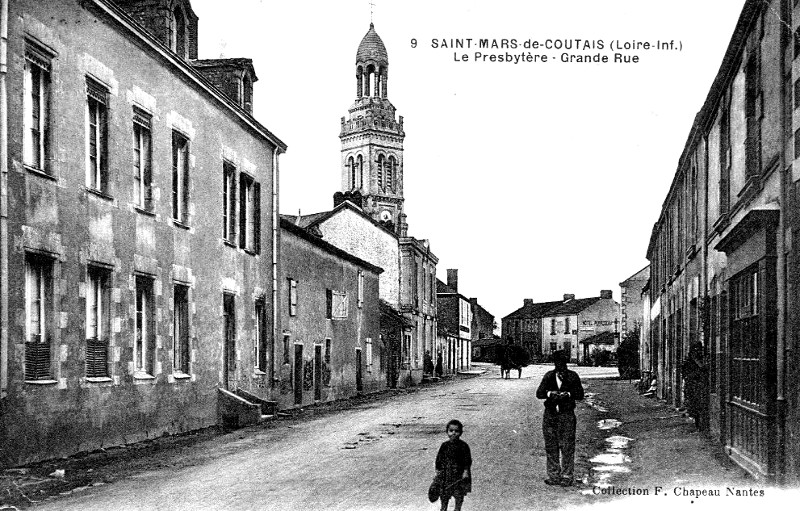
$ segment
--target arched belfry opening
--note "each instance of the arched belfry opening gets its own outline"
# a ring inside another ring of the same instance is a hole
[[[388,55],[384,45],[374,28],[374,24],[370,24],[370,29],[362,40],[357,52],[356,61],[357,98],[369,97],[387,99],[388,69]]]

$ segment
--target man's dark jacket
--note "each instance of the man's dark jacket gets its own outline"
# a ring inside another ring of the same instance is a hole
[[[539,399],[545,399],[544,405],[546,410],[552,414],[563,413],[572,413],[575,408],[575,401],[584,399],[584,390],[580,381],[578,374],[568,369],[564,373],[560,390],[556,380],[556,370],[549,371],[544,375],[535,395]],[[562,398],[548,397],[548,391],[559,391],[564,392],[570,392],[569,398]],[[559,412],[556,411],[556,405],[559,405]]]

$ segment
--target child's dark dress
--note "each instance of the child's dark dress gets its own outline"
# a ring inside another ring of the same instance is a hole
[[[465,470],[470,470],[472,463],[471,453],[468,444],[459,439],[446,441],[442,444],[438,452],[435,465],[437,471],[442,470],[442,476],[441,497],[462,496],[471,491],[471,471],[467,480],[462,480],[462,476]]]

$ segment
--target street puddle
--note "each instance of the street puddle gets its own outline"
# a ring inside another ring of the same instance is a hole
[[[585,401],[586,405],[598,411],[603,413],[608,412],[608,409],[603,406],[597,402],[595,398],[596,394],[590,393],[585,395]]]
[[[620,465],[631,461],[630,457],[621,453],[604,453],[600,454],[589,460],[592,463],[607,465]]]
[[[597,422],[597,427],[602,430],[607,430],[616,428],[620,426],[622,422],[616,419],[603,419]]]
[[[600,465],[592,468],[594,470],[603,473],[630,473],[630,468],[622,465]]]
[[[624,450],[629,448],[631,443],[634,439],[620,435],[614,435],[604,439],[608,446],[605,452],[597,455],[589,460],[592,465],[591,475],[594,480],[590,481],[588,474],[584,479],[584,484],[593,487],[580,492],[585,495],[597,495],[602,493],[596,491],[597,488],[602,489],[612,487],[614,477],[630,473],[631,469],[625,465],[631,462],[631,458],[625,454]],[[598,429],[611,429],[621,426],[621,421],[614,419],[607,419],[598,422]]]
[[[617,435],[609,437],[605,440],[609,445],[609,449],[624,449],[629,447],[629,443],[634,439],[622,436]]]

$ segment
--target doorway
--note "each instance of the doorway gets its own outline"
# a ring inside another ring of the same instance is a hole
[[[223,321],[224,337],[223,384],[227,390],[235,389],[237,384],[236,377],[236,332],[235,309],[235,296],[226,292],[223,296]]]
[[[295,344],[294,357],[294,402],[295,405],[301,405],[303,397],[303,344]]]

